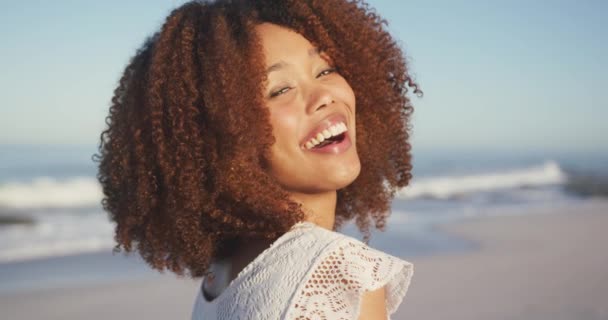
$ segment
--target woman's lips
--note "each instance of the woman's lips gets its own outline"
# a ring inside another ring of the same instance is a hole
[[[344,115],[340,114],[334,114],[322,120],[314,129],[310,131],[304,139],[300,141],[300,145],[303,149],[307,149],[305,145],[313,138],[314,138],[320,133],[334,125],[342,122],[346,125],[348,130],[348,124]]]
[[[349,131],[343,133],[344,137],[342,141],[336,142],[331,143],[322,147],[317,147],[310,149],[305,150],[307,151],[316,153],[327,154],[339,154],[343,153],[348,150],[352,146],[352,142],[349,135]]]

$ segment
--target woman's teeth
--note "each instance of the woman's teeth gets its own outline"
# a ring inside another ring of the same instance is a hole
[[[341,134],[347,131],[346,125],[342,122],[335,124],[319,133],[313,138],[307,142],[306,142],[305,146],[307,149],[311,149],[320,144],[325,140],[330,138]]]

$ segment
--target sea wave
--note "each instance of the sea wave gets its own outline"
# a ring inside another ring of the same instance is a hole
[[[105,250],[109,252],[112,250],[113,246],[112,238],[105,239],[97,237],[90,237],[86,238],[81,238],[73,240],[57,240],[45,243],[43,242],[30,243],[26,246],[22,245],[15,245],[12,247],[0,250],[0,263],[5,263],[29,260],[58,256],[71,255],[81,253],[86,253]]]
[[[102,192],[101,187],[95,178],[87,177],[73,177],[66,179],[60,179],[48,177],[38,177],[28,182],[7,182],[0,185],[0,206],[21,209],[52,208],[66,208],[96,206],[100,203],[102,196]]]
[[[4,226],[0,234],[0,263],[19,261],[51,256],[67,255],[71,254],[101,250],[110,250],[113,246],[114,225],[108,220],[106,215],[98,211],[90,211],[79,214],[69,213],[57,213],[50,215],[43,212],[37,212],[34,216],[36,224]]]
[[[565,184],[568,180],[568,176],[556,161],[551,160],[539,165],[502,172],[493,172],[456,176],[443,176],[414,179],[411,185],[398,192],[397,197],[405,199],[420,198],[427,198],[446,199],[476,192],[484,192],[505,189]],[[46,177],[39,177],[27,182],[8,182],[0,185],[0,207],[23,209],[52,208],[69,208],[98,206],[103,196],[101,188],[96,179],[91,177],[74,177],[66,179],[61,179]]]
[[[397,197],[402,199],[423,198],[447,199],[477,192],[499,191],[505,189],[513,189],[529,187],[538,187],[552,185],[561,185],[566,183],[568,179],[565,172],[556,161],[550,160],[540,165],[500,172],[492,172],[469,175],[432,177],[413,181],[411,185],[401,190],[397,193]]]

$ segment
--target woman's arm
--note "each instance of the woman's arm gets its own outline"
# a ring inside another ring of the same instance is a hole
[[[387,313],[385,292],[385,288],[384,286],[380,288],[373,291],[368,291],[363,294],[361,304],[359,319],[362,320],[386,320],[388,316]]]

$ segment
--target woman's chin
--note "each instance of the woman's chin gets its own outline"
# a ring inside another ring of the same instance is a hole
[[[337,190],[342,189],[353,183],[359,175],[361,170],[360,162],[359,162],[358,158],[351,163],[340,166],[328,171],[326,177],[327,177],[326,181],[331,182],[333,186],[332,189]]]

